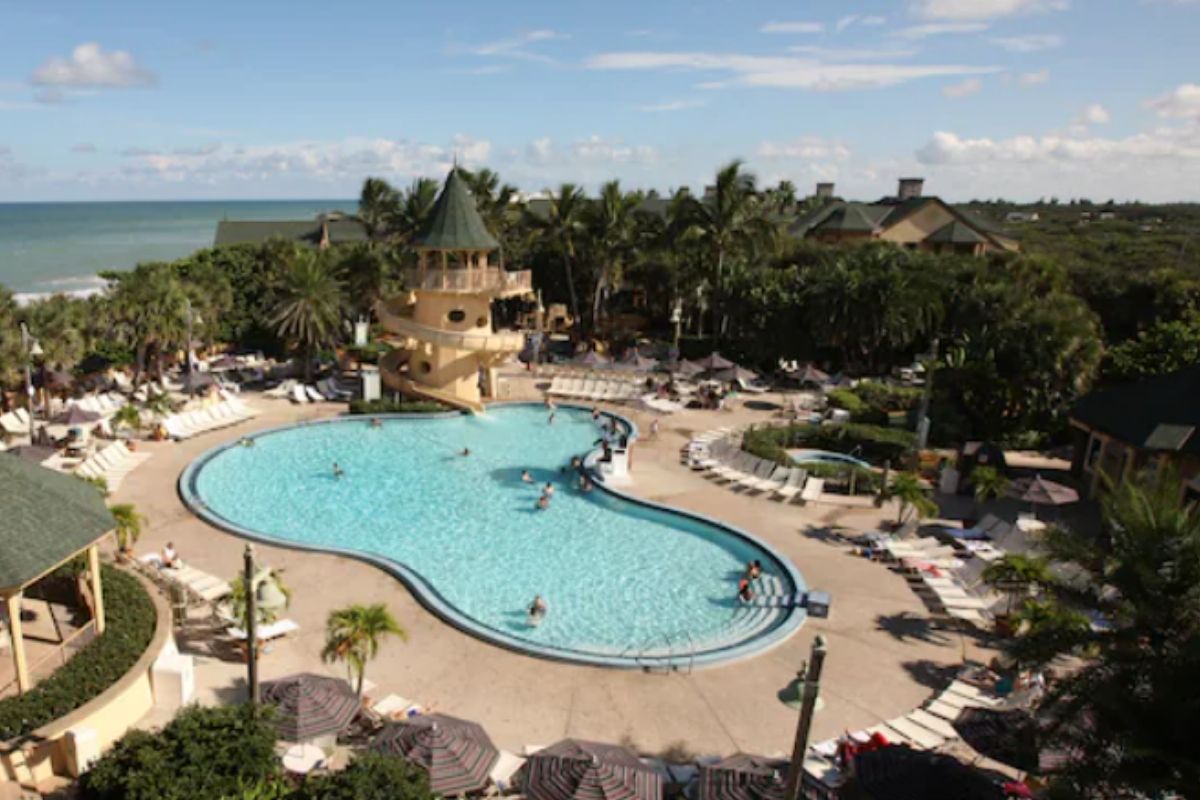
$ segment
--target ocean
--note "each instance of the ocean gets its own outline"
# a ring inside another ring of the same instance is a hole
[[[0,284],[17,293],[19,302],[57,292],[88,293],[104,285],[97,275],[99,271],[132,269],[139,262],[175,260],[202,248],[211,247],[219,220],[308,220],[322,212],[336,210],[352,213],[357,209],[357,200],[239,201],[16,203],[0,204]]]

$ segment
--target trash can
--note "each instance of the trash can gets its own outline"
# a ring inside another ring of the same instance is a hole
[[[828,593],[819,591],[809,591],[806,595],[806,601],[805,605],[808,615],[815,618],[827,618],[829,614],[830,600]]]

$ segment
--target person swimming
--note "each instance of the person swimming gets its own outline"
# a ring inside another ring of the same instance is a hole
[[[541,511],[547,510],[550,505],[550,496],[546,494],[542,494],[539,498],[535,505],[535,509]]]
[[[239,441],[239,445],[243,447],[250,448],[255,446],[254,440],[248,437],[242,437]]]
[[[552,482],[547,482],[543,489],[543,495],[548,497],[553,495],[555,491],[555,488]]]
[[[753,580],[759,578],[762,574],[762,566],[760,560],[753,560],[747,564],[745,574],[746,580]]]
[[[548,607],[546,602],[540,595],[536,595],[527,610],[529,624],[532,626],[538,625],[548,612]]]
[[[581,469],[582,465],[582,459],[578,456],[574,456],[571,460],[570,465],[571,469],[577,471]]]
[[[591,416],[593,421],[599,420],[601,413],[598,407],[593,406],[591,410]]]
[[[590,492],[594,489],[594,484],[588,476],[580,473],[578,481],[578,487],[581,492],[586,493]]]
[[[335,479],[339,479],[343,477],[345,473],[336,461],[332,464],[332,473]]]
[[[378,418],[372,418],[370,422],[371,427],[376,428],[382,427],[382,421]]]
[[[534,480],[531,474],[528,470],[523,470],[520,477],[521,481],[525,483],[533,483]]]
[[[470,456],[471,452],[469,448],[465,447],[464,447],[460,454],[461,456],[466,457]]]
[[[751,602],[755,596],[752,588],[751,588],[749,580],[743,578],[738,585],[738,599],[745,603]]]

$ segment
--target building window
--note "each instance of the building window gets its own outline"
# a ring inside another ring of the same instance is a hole
[[[488,322],[487,318],[484,316],[479,316],[476,321],[476,327],[481,328],[487,326]]]
[[[419,367],[422,374],[427,374],[432,371],[432,367],[429,361],[421,361]]]
[[[455,323],[460,323],[464,321],[466,317],[466,312],[462,309],[453,309],[447,315],[450,322]]]

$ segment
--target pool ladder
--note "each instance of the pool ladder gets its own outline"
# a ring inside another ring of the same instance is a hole
[[[650,655],[651,645],[647,644],[632,656],[635,662],[646,672],[659,672],[663,674],[682,671],[686,674],[691,674],[694,668],[695,654],[695,643],[689,632],[685,631],[682,634],[688,642],[686,668],[681,664],[675,662],[675,638],[679,635],[660,634],[662,640],[666,645],[666,655]],[[621,652],[620,657],[627,657],[634,648],[634,645],[629,645]]]

